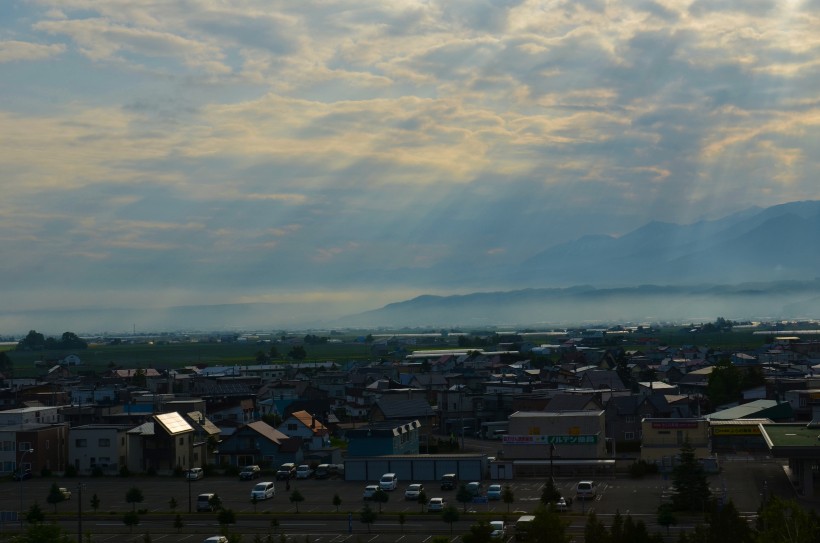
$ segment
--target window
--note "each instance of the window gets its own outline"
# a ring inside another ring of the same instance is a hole
[[[297,431],[297,424],[295,423],[288,423],[287,426],[287,430],[290,431]]]
[[[32,443],[30,442],[20,442],[19,445],[18,449],[20,452],[27,451],[33,449]]]
[[[5,451],[14,451],[15,449],[15,442],[13,441],[3,441],[2,446],[2,450]]]
[[[635,416],[633,415],[626,415],[624,418],[624,422],[627,423],[634,423],[635,421]]]
[[[627,440],[633,440],[635,439],[635,435],[634,432],[624,432],[624,439]]]
[[[179,440],[179,445],[184,445],[184,437],[180,437]]]
[[[110,447],[111,443],[109,438],[100,438],[98,441],[98,446],[101,447]]]
[[[75,442],[75,447],[79,448],[83,448],[87,447],[87,439],[76,439]]]

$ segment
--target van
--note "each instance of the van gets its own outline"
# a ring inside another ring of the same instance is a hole
[[[534,515],[523,515],[515,522],[515,540],[523,540],[528,539],[535,517]]]
[[[206,511],[210,512],[214,510],[214,508],[211,503],[212,498],[216,495],[213,493],[206,493],[198,495],[197,500],[197,511],[200,512]]]
[[[204,469],[196,467],[198,468],[193,468],[189,469],[186,473],[186,478],[189,480],[198,480],[204,478]]]
[[[576,486],[576,498],[580,500],[594,499],[597,494],[597,484],[593,481],[587,480],[585,481],[580,481]]]
[[[381,477],[379,485],[382,490],[387,491],[391,491],[396,489],[398,485],[398,476],[394,473],[386,473]]]
[[[275,493],[275,488],[274,483],[270,481],[260,482],[255,485],[251,491],[250,498],[252,500],[256,499],[258,501],[266,500],[274,497]]]
[[[458,480],[457,475],[453,473],[444,474],[441,479],[441,490],[454,490],[458,484]]]
[[[321,464],[317,466],[314,474],[316,479],[323,479],[331,477],[331,471],[330,464]]]

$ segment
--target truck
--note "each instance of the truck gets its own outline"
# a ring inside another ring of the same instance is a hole
[[[517,541],[524,540],[528,538],[529,532],[535,519],[535,515],[523,515],[518,518],[515,524],[515,538]]]

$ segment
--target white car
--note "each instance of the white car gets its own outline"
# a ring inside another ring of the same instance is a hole
[[[270,481],[266,481],[257,483],[253,488],[250,495],[251,500],[257,499],[257,501],[266,500],[275,497],[275,487],[274,482]]]
[[[297,466],[296,473],[296,479],[306,479],[310,478],[313,474],[314,471],[309,465],[304,464]]]
[[[434,497],[429,500],[428,507],[428,512],[441,512],[446,507],[446,503],[444,498],[439,497]]]
[[[410,500],[418,500],[419,496],[423,490],[423,485],[415,483],[410,485],[409,485],[405,491],[405,499]]]
[[[372,499],[374,494],[379,490],[379,486],[377,485],[367,485],[364,490],[363,495],[363,499],[366,500],[370,500]]]
[[[502,485],[498,484],[492,484],[488,486],[486,496],[488,500],[500,500],[502,496]]]
[[[186,476],[187,480],[198,480],[204,478],[204,470],[201,468],[192,468],[187,471]]]
[[[506,532],[505,525],[503,521],[496,521],[490,521],[490,526],[493,530],[490,537],[497,538],[504,538]]]
[[[202,542],[205,543],[228,543],[228,539],[224,536],[219,535],[217,536],[212,536],[207,538]]]

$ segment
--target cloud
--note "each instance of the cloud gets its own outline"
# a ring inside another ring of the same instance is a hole
[[[20,61],[30,61],[43,60],[58,56],[64,53],[66,49],[65,44],[41,44],[19,41],[10,40],[8,41],[0,41],[0,63]]]

